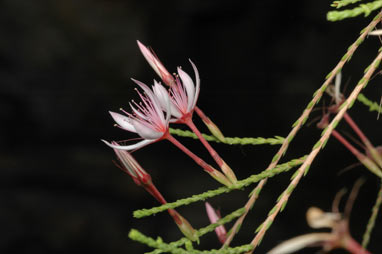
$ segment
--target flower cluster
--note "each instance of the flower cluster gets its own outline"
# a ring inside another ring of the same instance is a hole
[[[121,163],[120,167],[131,176],[136,184],[143,187],[162,204],[167,203],[163,197],[153,184],[150,176],[136,161],[130,153],[152,143],[165,139],[171,142],[191,158],[217,181],[224,185],[229,186],[233,185],[237,180],[235,175],[231,169],[205,139],[193,122],[192,117],[195,110],[212,132],[217,134],[218,139],[225,139],[219,130],[203,112],[196,106],[200,90],[200,79],[198,70],[193,62],[189,60],[195,75],[194,81],[181,67],[177,67],[177,74],[171,75],[159,60],[156,55],[140,42],[136,41],[143,55],[157,74],[168,87],[168,89],[159,82],[154,79],[154,84],[150,87],[138,80],[132,79],[140,89],[136,89],[141,102],[130,101],[129,105],[131,110],[130,112],[121,109],[122,113],[109,112],[118,127],[124,130],[138,134],[142,140],[133,144],[127,144],[114,141],[110,142],[101,140],[113,149]],[[220,172],[188,149],[170,134],[168,126],[173,123],[177,123],[186,124],[198,137],[223,172]],[[174,210],[169,209],[169,212],[183,233],[191,240],[197,240],[190,224]],[[219,234],[221,239],[224,236],[220,228]],[[209,214],[212,215],[211,208],[209,208]]]
[[[199,165],[216,180],[225,185],[230,186],[236,182],[236,177],[231,169],[204,138],[192,120],[192,116],[195,109],[200,90],[200,82],[199,73],[194,63],[190,60],[193,69],[195,74],[195,81],[184,71],[179,66],[176,75],[172,76],[154,54],[148,48],[138,41],[138,45],[142,53],[154,70],[160,77],[164,83],[170,86],[168,91],[160,82],[155,80],[151,88],[140,81],[132,79],[143,91],[136,90],[141,100],[139,103],[132,101],[130,103],[131,113],[122,109],[123,115],[115,112],[109,112],[119,128],[136,133],[140,136],[142,140],[134,144],[124,145],[114,142],[102,141],[114,149],[133,151],[155,142],[166,139],[175,145],[188,155]],[[169,123],[182,123],[188,125],[199,138],[223,172],[221,173],[185,147],[169,133]]]

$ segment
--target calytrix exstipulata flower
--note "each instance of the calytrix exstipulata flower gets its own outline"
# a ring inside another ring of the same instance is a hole
[[[148,144],[164,139],[168,140],[179,148],[188,155],[199,165],[216,180],[225,185],[230,186],[231,182],[222,174],[193,153],[185,147],[169,133],[169,123],[171,112],[170,101],[168,93],[164,93],[157,95],[147,86],[140,81],[134,80],[142,89],[144,93],[137,92],[142,100],[139,104],[133,101],[130,105],[133,113],[130,113],[123,111],[126,115],[119,114],[114,112],[109,112],[119,127],[125,130],[136,133],[144,140],[132,145],[121,145],[117,143],[111,143],[101,140],[114,149],[132,151],[140,148]],[[166,115],[164,113],[162,109],[161,103],[164,103]],[[156,87],[161,86],[159,83],[155,82],[153,89]],[[165,88],[161,88],[162,91]]]
[[[231,182],[235,183],[237,180],[235,175],[232,170],[205,139],[193,122],[192,118],[200,90],[200,79],[198,71],[194,63],[190,60],[192,66],[195,74],[195,84],[189,75],[178,66],[178,77],[176,79],[176,83],[170,87],[169,94],[171,106],[170,105],[171,114],[174,118],[170,119],[170,122],[181,123],[186,124],[198,137],[213,158]],[[164,110],[166,110],[165,106],[168,102],[168,97],[164,95],[166,92],[163,86],[156,82],[153,88],[155,94],[159,100]]]
[[[170,86],[176,85],[176,78],[170,74],[170,73],[164,66],[152,50],[148,48],[139,41],[137,41],[139,47],[146,60],[166,85]],[[195,111],[203,121],[213,135],[221,141],[223,142],[226,139],[222,133],[215,123],[213,123],[211,119],[205,115],[203,111],[198,107],[194,105]]]
[[[125,130],[136,133],[141,136],[143,140],[135,144],[124,146],[111,144],[103,140],[107,144],[113,148],[125,150],[136,150],[146,145],[160,140],[166,137],[168,133],[169,123],[171,112],[169,103],[166,104],[166,117],[164,114],[159,100],[149,87],[139,81],[133,79],[133,81],[139,85],[144,92],[143,94],[137,91],[141,99],[141,103],[135,103],[133,100],[130,104],[133,113],[130,113],[123,111],[126,115],[118,114],[120,113],[110,112],[111,116],[117,124],[117,126]]]

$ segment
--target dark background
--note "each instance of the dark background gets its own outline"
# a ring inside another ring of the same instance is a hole
[[[192,75],[188,57],[194,61],[200,72],[202,83],[198,104],[220,127],[226,136],[257,137],[285,136],[327,74],[335,65],[371,18],[358,18],[337,23],[329,23],[325,17],[331,1],[181,1],[64,0],[48,1],[2,0],[0,7],[0,253],[142,253],[151,249],[127,238],[130,229],[135,228],[152,237],[161,235],[167,243],[182,237],[166,212],[143,219],[133,219],[132,212],[137,209],[155,207],[157,202],[113,164],[114,154],[100,139],[119,140],[137,137],[114,127],[108,110],[116,111],[121,107],[128,109],[128,103],[135,95],[132,77],[149,84],[157,77],[141,55],[136,45],[137,39],[154,48],[157,54],[172,73],[179,64]],[[341,170],[358,161],[338,142],[331,139],[292,196],[285,211],[278,216],[256,253],[264,253],[282,240],[313,231],[305,223],[305,210],[314,205],[330,211],[333,196],[343,187],[351,188],[356,179],[362,176],[366,179],[352,212],[351,231],[360,242],[378,189],[378,180],[360,165],[339,175]],[[140,150],[134,154],[169,202],[219,187],[187,157],[164,140]],[[277,146],[231,146],[213,144],[241,179],[264,170],[277,150]],[[270,180],[232,245],[246,244],[253,238],[255,229],[265,218],[278,196],[288,185],[291,172]],[[342,83],[348,83],[348,93],[361,76],[363,70],[373,59],[380,44],[377,38],[370,38],[360,48],[344,70]],[[376,113],[368,113],[364,106],[358,104],[349,111],[375,145],[381,144],[380,120],[376,121]],[[313,123],[299,132],[283,161],[307,154],[321,133]],[[250,188],[208,200],[225,215],[244,205],[249,192]],[[178,209],[197,229],[208,224],[203,202]],[[373,101],[379,101],[381,94],[381,79],[377,76],[364,91]],[[210,158],[197,140],[181,139],[183,143],[211,163]],[[375,254],[382,249],[378,243],[382,233],[379,220],[369,246]],[[219,244],[213,233],[204,237],[199,248],[218,248]],[[321,111],[315,111],[308,121],[320,116]],[[351,132],[345,123],[337,129]],[[195,116],[196,122],[205,133],[205,128]]]

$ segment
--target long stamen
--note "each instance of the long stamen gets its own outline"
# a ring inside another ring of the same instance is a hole
[[[353,120],[348,113],[345,113],[344,116],[345,121],[347,122],[360,138],[363,143],[364,143],[366,147],[369,151],[373,158],[378,164],[382,169],[382,158],[378,151],[377,150],[372,144],[370,141]]]

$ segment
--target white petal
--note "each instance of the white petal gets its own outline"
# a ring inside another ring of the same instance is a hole
[[[179,118],[171,118],[169,121],[169,123],[174,123],[178,122]]]
[[[283,242],[268,252],[266,253],[269,254],[289,254],[309,246],[313,244],[327,241],[331,240],[333,236],[329,233],[310,233],[312,234],[307,234],[296,237]]]
[[[171,110],[171,114],[178,119],[182,117],[182,114],[175,105],[171,102],[170,106]]]
[[[135,144],[126,146],[116,145],[114,145],[104,140],[100,140],[102,141],[110,147],[116,149],[123,150],[127,150],[129,151],[138,149],[147,145],[155,141],[151,140],[143,140]]]
[[[178,66],[178,73],[182,81],[183,86],[186,88],[187,96],[187,111],[190,111],[192,107],[192,105],[194,101],[195,89],[194,84],[190,76],[180,68]]]
[[[136,129],[136,133],[140,135],[142,138],[147,139],[154,140],[158,139],[163,136],[163,133],[157,131],[152,128],[149,127],[137,120],[133,119],[132,118],[132,123],[135,129]]]
[[[121,114],[109,111],[110,114],[116,123],[122,128],[128,131],[136,133],[136,131],[134,127],[131,123],[131,121],[129,117],[122,115]]]
[[[371,32],[368,33],[368,35],[376,35],[377,36],[382,35],[382,31],[380,28],[379,30],[375,30]]]
[[[200,80],[199,73],[194,63],[189,59],[190,62],[194,70],[195,76],[196,87],[195,92],[194,100],[191,108],[193,109],[196,105],[198,98],[200,90]]]
[[[165,120],[167,124],[169,121],[169,119],[172,113],[175,113],[175,115],[178,111],[180,115],[180,113],[172,102],[169,95],[168,91],[164,88],[165,87],[155,80],[154,79],[154,83],[153,90],[155,95],[159,101],[162,108],[166,113],[166,118]]]
[[[158,82],[155,80],[154,79],[154,83],[153,90],[154,94],[158,99],[163,110],[165,110],[169,99],[168,93],[166,89]]]

